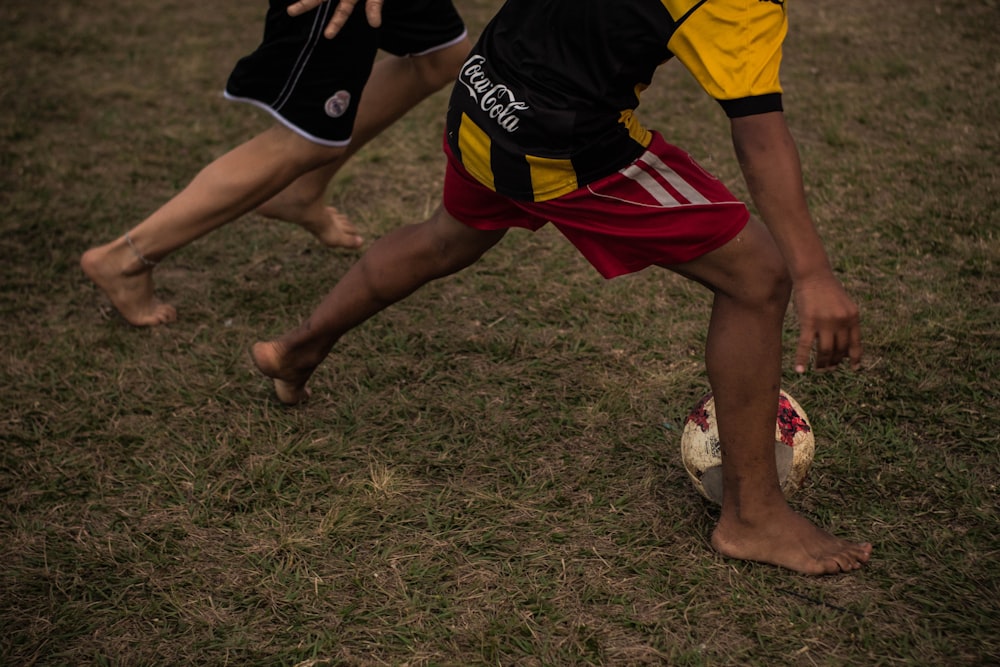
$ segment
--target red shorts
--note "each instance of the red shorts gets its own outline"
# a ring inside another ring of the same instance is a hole
[[[550,221],[606,279],[642,270],[651,265],[670,265],[688,262],[724,245],[738,234],[749,220],[749,210],[721,182],[701,167],[685,152],[665,142],[657,132],[654,137],[646,152],[630,165],[606,177],[558,198],[541,202],[517,201],[496,193],[480,183],[466,171],[445,144],[448,161],[444,186],[444,207],[454,218],[475,229],[492,230],[520,227],[535,231]]]

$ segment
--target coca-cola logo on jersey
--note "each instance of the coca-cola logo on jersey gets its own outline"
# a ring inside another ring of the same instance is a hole
[[[517,115],[518,111],[529,109],[527,104],[516,99],[512,91],[506,85],[494,83],[484,71],[483,66],[485,59],[482,55],[474,55],[468,59],[463,66],[459,75],[459,80],[466,88],[482,110],[508,132],[512,133],[516,131],[520,120]]]

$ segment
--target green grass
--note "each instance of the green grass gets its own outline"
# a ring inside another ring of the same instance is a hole
[[[89,0],[42,10],[17,0],[0,5],[0,315],[0,398],[0,665],[984,665],[1000,663],[998,555],[1000,248],[1000,101],[996,2],[794,3],[783,77],[788,119],[800,143],[811,204],[839,274],[862,307],[867,350],[864,371],[785,377],[785,386],[807,410],[817,436],[816,461],[795,508],[840,534],[875,543],[874,560],[860,573],[816,580],[720,557],[707,544],[718,510],[702,501],[685,478],[677,450],[682,417],[707,388],[701,359],[710,297],[694,284],[653,271],[605,282],[552,230],[513,234],[472,269],[428,287],[344,338],[313,380],[313,401],[298,410],[279,407],[247,359],[247,346],[297,323],[356,258],[320,248],[303,231],[249,217],[182,250],[156,271],[161,296],[178,306],[181,320],[166,329],[136,330],[123,323],[77,269],[81,251],[119,234],[161,204],[215,156],[266,126],[266,118],[218,96],[230,66],[260,38],[260,3],[120,2],[112,9]],[[443,173],[439,144],[447,92],[432,97],[355,158],[332,188],[332,197],[372,238],[426,215],[435,204]],[[672,63],[644,96],[641,116],[743,193],[722,112]],[[476,33],[498,2],[471,0],[459,6]],[[794,317],[789,315],[786,361],[794,345]]]

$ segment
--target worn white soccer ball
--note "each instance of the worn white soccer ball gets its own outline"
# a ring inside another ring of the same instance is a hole
[[[686,417],[680,445],[683,464],[696,489],[706,498],[718,504],[722,503],[722,484],[721,451],[715,411],[714,396],[710,393],[705,395]],[[799,404],[786,392],[780,391],[776,422],[774,450],[780,484],[785,497],[789,497],[802,486],[812,463],[815,449],[814,435],[806,414]]]

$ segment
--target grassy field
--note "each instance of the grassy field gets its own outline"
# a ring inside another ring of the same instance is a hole
[[[1000,663],[998,304],[1000,300],[1000,9],[996,0],[793,2],[784,76],[787,116],[800,143],[811,204],[840,276],[862,307],[867,354],[863,371],[785,376],[785,386],[808,411],[818,439],[815,466],[793,505],[834,532],[875,544],[873,562],[859,573],[816,580],[722,558],[707,543],[718,512],[688,484],[677,451],[682,418],[708,387],[701,362],[710,297],[702,289],[659,271],[604,282],[553,230],[511,234],[475,267],[429,287],[346,337],[313,381],[313,401],[298,409],[281,408],[248,362],[247,347],[298,322],[358,255],[321,248],[302,230],[249,216],[170,257],[157,271],[161,296],[178,306],[180,320],[169,327],[142,331],[125,325],[77,268],[82,250],[121,234],[178,190],[207,162],[268,124],[260,113],[219,96],[229,69],[259,38],[262,3],[238,0],[35,4],[6,0],[0,6],[0,314],[0,665],[987,665]],[[437,203],[445,91],[431,98],[359,155],[332,187],[331,196],[371,238],[425,215]],[[664,67],[644,99],[640,115],[744,194],[721,110],[674,63]],[[474,34],[500,1],[457,0]],[[786,338],[788,367],[796,328],[790,313]]]

